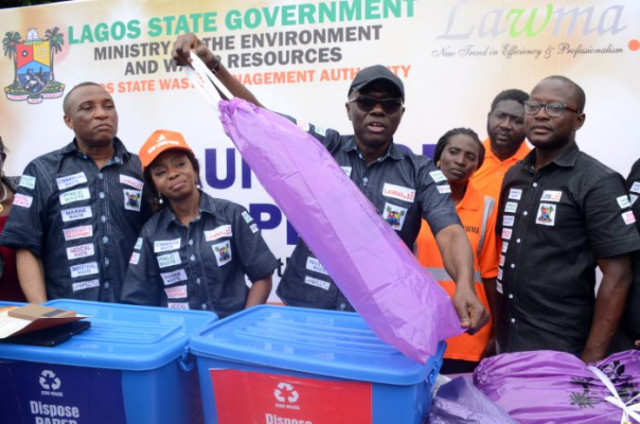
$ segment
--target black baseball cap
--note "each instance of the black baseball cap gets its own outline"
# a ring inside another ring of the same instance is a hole
[[[352,91],[359,91],[375,81],[382,80],[388,81],[396,87],[403,100],[405,96],[403,83],[400,78],[383,65],[374,65],[360,70],[352,82],[349,89],[348,95],[350,95]]]

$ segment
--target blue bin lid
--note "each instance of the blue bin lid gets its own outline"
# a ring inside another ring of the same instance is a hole
[[[44,347],[5,343],[0,343],[0,359],[8,359],[44,363],[136,371],[149,370],[161,367],[178,358],[184,353],[190,336],[215,322],[218,317],[212,312],[205,311],[173,310],[165,308],[62,299],[56,299],[43,304],[75,311],[79,314],[88,316],[92,326],[55,347]]]
[[[438,353],[422,365],[412,360],[378,338],[358,314],[353,313],[271,305],[263,305],[250,308],[219,321],[190,339],[190,351],[197,356],[286,370],[296,371],[337,378],[397,385],[411,385],[424,381],[433,370],[439,370],[446,345],[442,341],[438,347]]]

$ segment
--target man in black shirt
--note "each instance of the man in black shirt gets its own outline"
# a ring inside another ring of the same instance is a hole
[[[497,285],[498,297],[498,350],[502,352],[549,349],[569,352],[580,356],[587,363],[605,357],[611,340],[618,327],[631,279],[631,253],[640,246],[640,237],[634,227],[635,218],[631,210],[622,177],[598,161],[579,150],[575,140],[575,133],[585,123],[585,94],[578,85],[561,75],[544,78],[534,89],[525,105],[525,134],[536,149],[508,171],[501,191],[497,229],[503,241]],[[603,278],[596,300],[595,295],[595,265],[603,271]]]

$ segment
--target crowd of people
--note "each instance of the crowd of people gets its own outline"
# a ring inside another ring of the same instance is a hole
[[[348,88],[345,109],[354,131],[349,136],[308,124],[308,132],[318,139],[431,275],[449,292],[465,333],[447,341],[443,373],[471,372],[482,358],[499,353],[546,349],[571,352],[589,363],[640,344],[640,223],[634,218],[640,214],[640,159],[626,179],[579,149],[575,135],[585,122],[586,95],[578,84],[563,76],[544,77],[529,93],[515,88],[498,93],[487,114],[487,140],[481,141],[475,131],[464,127],[451,129],[439,139],[432,159],[400,147],[394,138],[404,112],[405,87],[401,79],[385,67],[378,65],[361,69]],[[64,121],[75,136],[67,146],[32,160],[19,178],[0,177],[0,299],[40,303],[55,297],[151,305],[171,308],[210,310],[222,317],[267,301],[272,289],[272,273],[278,264],[248,211],[238,204],[206,194],[200,186],[198,160],[181,133],[168,130],[153,131],[136,156],[117,137],[118,117],[112,96],[97,83],[87,82],[70,89],[63,101]],[[285,305],[352,311],[353,306],[300,238],[278,286],[277,294]],[[188,66],[192,49],[233,95],[262,107],[261,102],[227,70],[215,53],[193,34],[184,34],[175,41],[172,55],[179,65]],[[394,187],[413,196],[385,195],[385,187]],[[5,145],[0,141],[0,166],[6,157]],[[596,266],[603,272],[597,289]]]

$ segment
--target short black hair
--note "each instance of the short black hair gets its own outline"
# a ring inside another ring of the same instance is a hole
[[[150,205],[152,211],[155,212],[166,206],[168,204],[168,200],[159,194],[151,176],[151,171],[153,167],[150,165],[145,167],[143,173],[144,189],[144,197]],[[200,169],[198,160],[193,153],[185,150],[176,149],[176,151],[184,153],[190,162],[196,174],[196,184],[200,186]],[[159,201],[162,197],[162,203]]]
[[[529,94],[522,90],[518,89],[509,89],[500,92],[494,99],[491,104],[490,113],[492,113],[500,102],[507,100],[512,100],[517,102],[522,105],[524,105],[524,102],[529,98]]]
[[[580,112],[583,112],[586,104],[586,95],[583,89],[576,83],[570,79],[564,76],[560,75],[553,75],[545,78],[541,81],[548,80],[557,80],[566,83],[571,86],[572,90],[572,94],[577,104],[576,105]]]
[[[71,95],[76,89],[88,86],[92,86],[103,87],[99,84],[94,82],[88,81],[76,85],[70,90],[68,91],[63,100],[63,110],[64,114],[68,115],[69,113],[69,99]]]
[[[480,168],[484,162],[485,152],[485,148],[478,136],[476,132],[469,128],[459,127],[460,128],[455,128],[448,131],[438,140],[434,153],[434,163],[437,163],[440,159],[443,152],[451,137],[457,135],[466,135],[470,137],[476,141],[480,148],[478,159],[478,164],[476,170]]]

